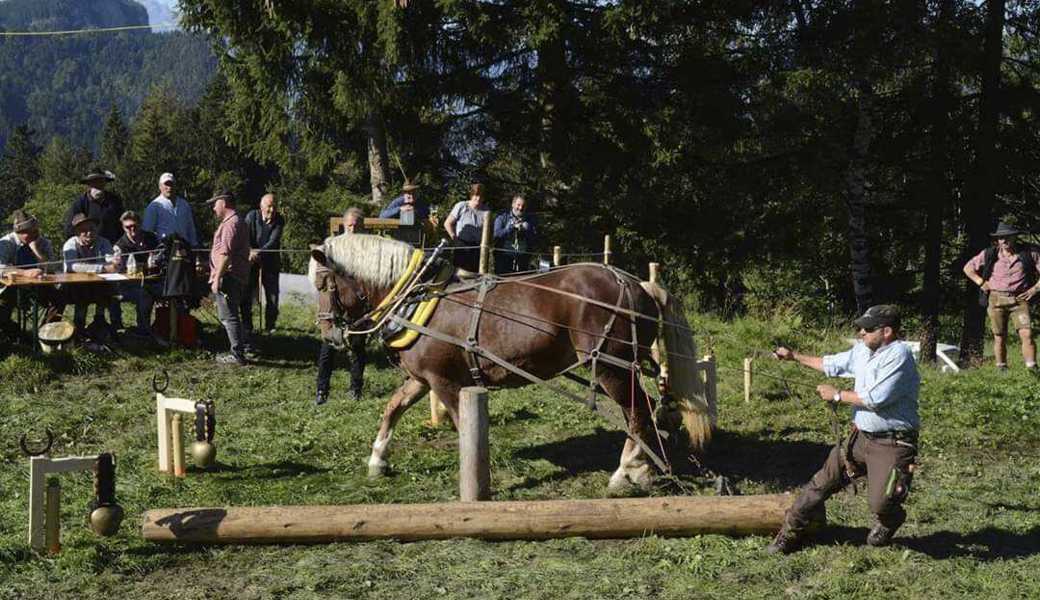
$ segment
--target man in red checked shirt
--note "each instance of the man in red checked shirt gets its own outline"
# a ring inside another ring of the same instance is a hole
[[[213,238],[210,254],[210,287],[219,317],[229,337],[230,352],[216,356],[217,363],[247,365],[244,334],[238,310],[250,269],[249,258],[250,248],[249,235],[244,222],[235,211],[235,198],[229,191],[221,190],[207,201],[219,222]]]

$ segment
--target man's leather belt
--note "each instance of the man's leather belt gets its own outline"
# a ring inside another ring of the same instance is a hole
[[[863,431],[859,431],[868,438],[871,439],[893,439],[903,441],[909,441],[916,442],[919,433],[915,430],[899,430],[879,432],[875,432]]]

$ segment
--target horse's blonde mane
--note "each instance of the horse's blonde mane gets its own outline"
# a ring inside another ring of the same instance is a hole
[[[324,250],[328,266],[338,273],[351,275],[363,283],[378,288],[388,288],[394,285],[406,270],[414,250],[412,246],[404,242],[372,235],[360,234],[342,234],[325,240]]]

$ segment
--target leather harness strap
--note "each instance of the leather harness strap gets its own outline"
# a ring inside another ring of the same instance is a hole
[[[495,278],[481,277],[478,289],[477,299],[474,305],[465,346],[464,346],[466,362],[475,385],[482,387],[486,386],[485,379],[479,363],[478,344],[478,336],[480,319],[483,312],[483,304],[489,290],[495,286]]]

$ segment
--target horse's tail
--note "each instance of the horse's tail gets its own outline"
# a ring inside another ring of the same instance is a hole
[[[716,406],[705,391],[696,360],[696,346],[681,301],[671,295],[661,286],[653,282],[643,281],[641,286],[657,303],[661,316],[661,334],[653,346],[653,353],[668,383],[668,388],[676,403],[693,449],[698,452],[704,450],[710,441],[717,418]],[[660,350],[662,340],[665,351],[663,357]]]

